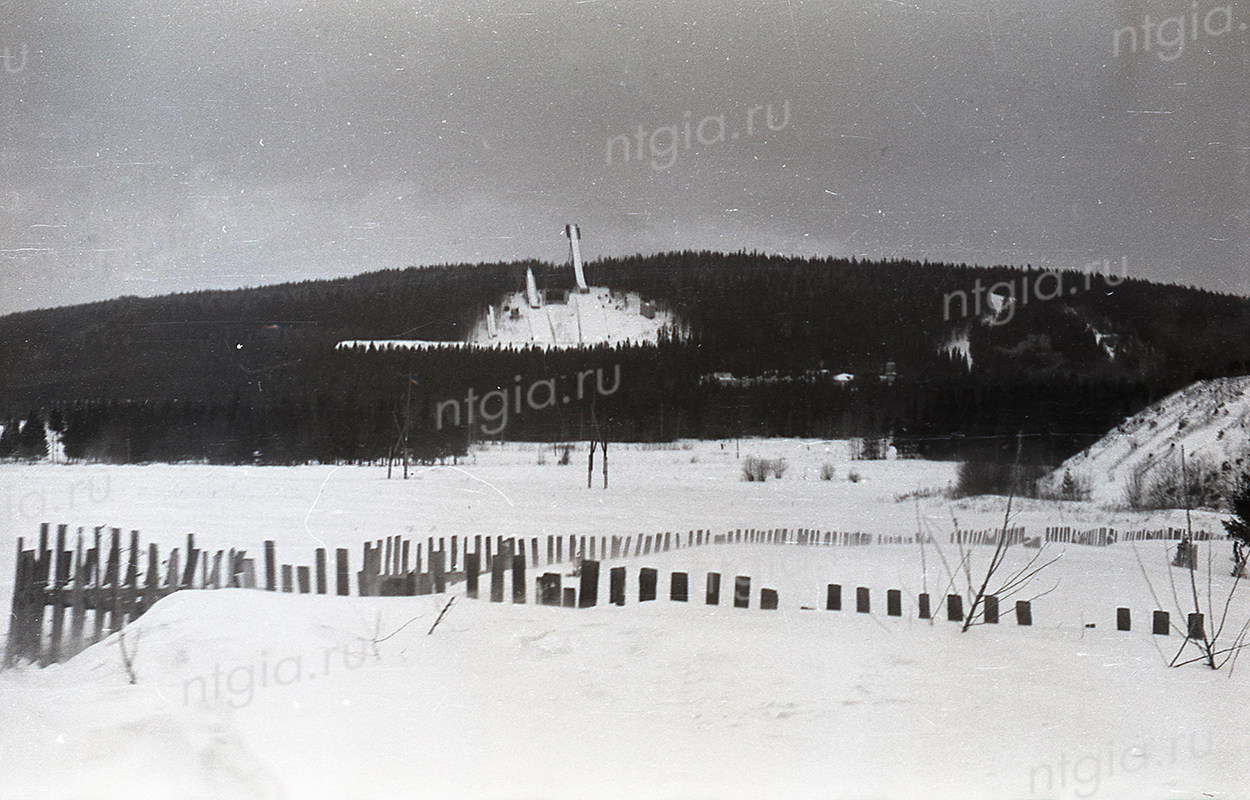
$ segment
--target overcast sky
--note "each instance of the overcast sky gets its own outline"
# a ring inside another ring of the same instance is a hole
[[[256,285],[434,263],[566,257],[565,222],[581,223],[587,257],[694,248],[1076,268],[1104,258],[1138,276],[1248,295],[1250,277],[1250,3],[1117,0],[794,0],[415,2],[326,0],[0,1],[0,313],[119,296]]]

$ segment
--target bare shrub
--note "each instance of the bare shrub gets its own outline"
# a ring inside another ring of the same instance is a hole
[[[1045,465],[974,461],[960,462],[957,472],[957,480],[953,492],[954,497],[963,497],[994,494],[1039,497],[1041,483],[1050,471]]]
[[[766,460],[760,458],[756,456],[750,455],[742,462],[741,468],[743,479],[749,482],[765,482],[769,471]]]
[[[820,468],[820,479],[824,481],[831,481],[834,476],[834,468],[831,462],[825,461]]]
[[[851,469],[848,473],[847,478],[850,482],[854,483],[858,483],[862,478],[859,472]]]
[[[765,482],[769,475],[779,479],[783,477],[788,467],[785,458],[771,459],[766,459],[751,455],[744,460],[741,467],[743,479],[749,482]]]
[[[1140,511],[1145,509],[1146,484],[1146,474],[1149,470],[1147,465],[1139,464],[1132,471],[1126,481],[1123,491],[1123,505],[1132,511]]]
[[[1200,458],[1189,459],[1184,470],[1179,464],[1171,462],[1139,465],[1129,477],[1124,492],[1124,505],[1133,510],[1157,510],[1187,508],[1220,508],[1230,494],[1229,480],[1217,467]]]
[[[571,453],[572,449],[570,445],[565,445],[560,451],[559,457],[557,464],[562,466],[569,465],[571,460]]]

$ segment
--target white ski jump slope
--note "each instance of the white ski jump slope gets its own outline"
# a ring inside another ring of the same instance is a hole
[[[372,346],[379,349],[421,349],[453,347],[516,349],[530,347],[567,349],[605,344],[638,345],[658,342],[663,329],[678,339],[686,333],[670,312],[657,309],[652,319],[640,314],[641,298],[637,293],[615,293],[606,287],[591,286],[589,293],[570,292],[566,303],[544,302],[540,308],[531,308],[524,292],[515,292],[505,296],[497,306],[496,330],[493,336],[485,316],[479,319],[465,341],[397,340],[348,340],[337,343],[339,348]],[[519,311],[518,318],[512,319],[510,312],[513,308]]]

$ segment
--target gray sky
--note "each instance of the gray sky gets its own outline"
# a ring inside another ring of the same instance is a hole
[[[605,0],[534,2],[247,0],[204,2],[0,0],[0,245],[0,313],[134,294],[245,286],[446,262],[566,257],[565,222],[580,222],[587,256],[697,248],[1079,268],[1096,259],[1125,264],[1133,276],[1250,294],[1250,5],[1122,0],[902,0],[609,2]]]

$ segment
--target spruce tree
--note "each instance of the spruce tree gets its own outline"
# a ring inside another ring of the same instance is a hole
[[[43,420],[38,412],[32,411],[29,415],[18,436],[17,447],[17,454],[21,459],[40,460],[46,457],[48,453],[48,445]]]
[[[1250,472],[1245,472],[1239,478],[1229,499],[1233,518],[1223,520],[1222,523],[1233,543],[1233,577],[1245,577],[1247,559],[1250,555]]]
[[[16,457],[18,448],[18,439],[20,424],[19,419],[9,418],[2,421],[3,429],[0,433],[0,459],[6,459]]]

